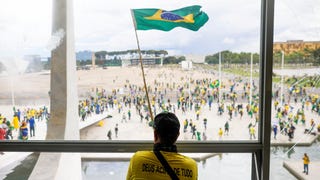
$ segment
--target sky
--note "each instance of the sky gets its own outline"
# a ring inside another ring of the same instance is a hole
[[[192,5],[201,5],[203,11],[208,14],[209,20],[200,30],[196,32],[181,28],[176,28],[169,32],[165,32],[157,30],[137,31],[141,49],[166,50],[172,55],[210,55],[225,50],[240,52],[259,52],[260,26],[260,0],[150,0],[74,0],[74,19],[75,47],[76,51],[86,50],[95,51],[119,51],[133,49],[137,49],[137,44],[130,9],[141,8],[158,8],[166,10],[172,10]],[[50,43],[52,39],[51,25],[52,13],[52,0],[0,0],[0,57],[8,57],[38,54],[44,57],[50,55]],[[320,41],[320,0],[276,0],[275,5],[274,42],[292,40]]]

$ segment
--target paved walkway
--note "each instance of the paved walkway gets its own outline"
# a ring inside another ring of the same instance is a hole
[[[309,172],[307,176],[304,172],[303,174],[303,162],[302,160],[300,161],[285,161],[283,162],[283,166],[293,175],[298,179],[303,180],[315,180],[320,179],[320,162],[310,162],[309,167]]]
[[[192,135],[190,127],[188,127],[187,132],[183,132],[183,122],[186,118],[190,123],[190,118],[194,124],[196,124],[197,131],[206,134],[208,140],[216,140],[220,141],[233,140],[250,140],[250,138],[248,126],[250,123],[255,124],[256,136],[258,135],[258,124],[256,124],[255,119],[245,113],[241,120],[239,115],[229,120],[229,116],[225,113],[220,116],[217,112],[217,104],[214,103],[211,112],[207,106],[202,108],[199,120],[196,120],[196,118],[194,110],[184,113],[180,110],[176,110],[176,113],[180,121],[181,127],[179,140],[192,140]],[[80,135],[83,140],[107,140],[107,133],[110,129],[112,132],[112,139],[123,140],[153,140],[153,130],[149,126],[145,119],[141,122],[140,118],[133,107],[131,109],[132,119],[122,122],[122,112],[126,114],[129,109],[128,107],[124,107],[123,111],[119,114],[116,110],[109,109],[112,116],[112,118],[108,118],[104,120],[104,125],[101,127],[95,124],[95,125],[82,129]],[[295,136],[290,142],[288,138],[289,137],[279,132],[275,140],[272,134],[271,141],[272,145],[290,146],[294,145],[301,146],[308,146],[312,144],[319,135],[304,134],[305,128],[310,128],[309,121],[312,117],[318,125],[320,122],[319,115],[310,112],[312,111],[307,111],[306,119],[307,118],[306,126],[300,123],[296,124]],[[224,130],[224,124],[228,121],[230,126],[229,133],[224,135],[220,138],[218,134],[219,127]],[[115,137],[115,133],[114,129],[117,123],[118,124],[119,130],[118,137]],[[207,129],[204,128],[203,119],[208,118]],[[158,114],[161,110],[156,110]],[[252,139],[253,141],[258,139]]]

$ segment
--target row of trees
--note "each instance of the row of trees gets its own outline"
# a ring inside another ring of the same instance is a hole
[[[307,64],[307,63],[315,65],[320,65],[320,48],[313,50],[305,49],[301,51],[295,52],[289,54],[285,54],[284,59],[286,64]],[[224,64],[250,64],[251,60],[251,53],[245,52],[241,52],[239,53],[226,50],[221,52],[221,59]],[[186,60],[185,56],[178,56],[180,57],[173,56],[169,56],[163,58],[163,64],[177,64],[182,61]],[[96,57],[105,57],[106,54],[110,55],[130,53],[138,53],[137,50],[129,50],[125,51],[115,51],[111,52],[101,51],[95,53]],[[219,64],[219,53],[214,53],[216,54],[205,56],[205,62],[209,64]],[[156,54],[156,56],[163,55],[168,55],[167,51],[161,50],[158,51],[154,50],[142,50],[142,54]],[[282,53],[279,51],[273,53],[273,60],[275,64],[281,64]],[[99,66],[103,66],[107,61],[103,58],[97,58],[95,63]],[[92,59],[84,61],[77,61],[77,66],[82,66],[87,65],[92,63],[91,60]],[[253,64],[259,63],[259,54],[254,52],[253,57]],[[49,64],[45,62],[44,63],[45,70],[49,68]],[[1,63],[0,66],[1,69]]]
[[[285,62],[291,64],[307,64],[307,63],[315,65],[319,65],[320,63],[320,47],[319,49],[311,50],[307,48],[304,48],[306,49],[300,51],[289,53],[291,54],[285,54],[284,59]],[[280,51],[276,51],[278,52],[274,52],[273,56],[274,62],[275,63],[281,63],[282,57],[282,52]]]
[[[319,49],[311,50],[306,48],[306,49],[288,54],[284,54],[284,60],[286,64],[308,64],[319,65],[320,63],[320,47]],[[245,52],[241,52],[239,53],[226,50],[221,52],[221,60],[225,65],[225,63],[230,64],[241,64],[250,63],[251,59],[251,53]],[[219,64],[219,53],[214,54],[206,56],[205,58],[205,62],[209,64]],[[279,51],[273,53],[273,62],[276,64],[280,64],[282,60],[282,53]],[[259,54],[254,52],[253,57],[253,63],[258,63],[259,61]]]
[[[247,63],[250,64],[251,60],[251,53],[243,52],[237,53],[226,50],[221,52],[221,62],[229,64],[243,64]],[[215,54],[206,56],[205,58],[205,62],[209,64],[219,64],[219,53],[217,53]],[[253,63],[258,63],[259,61],[259,54],[255,53],[253,55]]]
[[[285,54],[284,58],[285,64],[307,64],[320,65],[320,49],[311,50],[306,48],[306,49],[288,54]],[[226,50],[221,52],[221,59],[223,64],[250,64],[251,58],[251,53],[245,52],[241,52],[239,53]],[[154,54],[157,58],[161,55],[164,56],[163,60],[163,64],[177,64],[182,61],[186,60],[185,56],[178,56],[180,57],[172,56],[167,56],[168,52],[164,50],[141,50],[142,54]],[[107,54],[110,55],[131,54],[139,52],[136,50],[129,50],[125,51],[115,51],[111,52],[103,51],[96,52],[95,55],[97,58],[95,64],[99,66],[103,66],[106,62],[105,57]],[[50,60],[48,61],[30,62],[28,69],[31,71],[37,71],[43,69],[50,69]],[[205,56],[205,62],[209,64],[219,64],[219,53],[214,53],[216,54]],[[273,56],[273,60],[275,64],[281,64],[282,57],[282,53],[278,51],[279,52],[274,52]],[[77,61],[77,66],[81,66],[88,65],[92,63],[91,59],[83,61]],[[259,54],[254,52],[253,57],[253,64],[259,63]],[[5,67],[0,63],[0,72],[4,71]]]
[[[186,60],[185,56],[176,57],[174,56],[167,56],[169,57],[165,57],[163,60],[163,64],[178,64],[182,61]]]

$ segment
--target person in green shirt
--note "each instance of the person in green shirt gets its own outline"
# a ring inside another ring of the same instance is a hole
[[[177,150],[177,146],[175,144],[180,134],[180,124],[178,119],[174,113],[168,112],[162,112],[155,116],[153,125],[154,131],[154,144],[153,151],[137,151],[133,156],[130,161],[129,165],[126,180],[140,180],[145,179],[160,180],[164,180],[171,179],[172,176],[178,176],[173,179],[188,180],[194,180],[198,179],[198,171],[197,164],[192,158],[179,154]],[[170,174],[168,173],[167,168],[163,164],[158,157],[159,153],[163,156],[164,159],[172,170]]]

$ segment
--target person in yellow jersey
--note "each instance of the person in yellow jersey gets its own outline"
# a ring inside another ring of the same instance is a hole
[[[198,171],[197,164],[192,158],[182,155],[177,152],[177,147],[175,143],[177,139],[180,134],[180,124],[178,119],[174,113],[168,112],[163,112],[156,115],[154,119],[154,144],[153,151],[139,151],[134,154],[130,161],[129,168],[128,166],[127,180],[140,180],[144,179],[161,180],[175,179],[184,180],[194,180],[198,178]]]
[[[310,160],[307,154],[308,153],[304,153],[304,157],[302,158],[303,160],[304,169],[303,167],[304,170],[303,173],[306,173],[307,176],[309,172],[309,166]]]
[[[223,139],[222,138],[223,132],[222,128],[219,128],[218,134],[219,136],[219,140]]]

